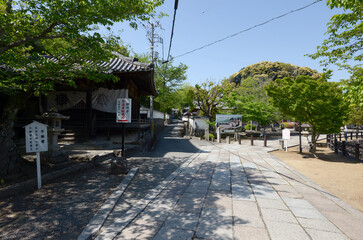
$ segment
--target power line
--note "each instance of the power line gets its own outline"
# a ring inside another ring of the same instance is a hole
[[[187,52],[176,56],[173,59],[178,58],[186,55],[200,50],[210,46],[228,39],[236,36],[240,34],[251,30],[258,27],[262,26],[280,18],[284,17],[295,12],[297,12],[309,7],[323,0],[317,0],[305,6],[288,12],[278,16],[270,19],[266,21],[255,25],[246,29],[240,31],[231,35],[225,37],[210,43],[202,46],[193,50]]]
[[[168,52],[166,63],[169,62],[170,54],[172,43],[174,31],[175,22],[177,7],[178,9],[178,0],[175,0],[174,9],[174,15],[173,17],[172,28],[170,40]]]

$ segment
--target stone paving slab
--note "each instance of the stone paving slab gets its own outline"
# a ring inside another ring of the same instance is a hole
[[[352,208],[336,199],[327,192],[268,153],[269,148],[238,145],[216,144],[213,148],[209,146],[203,149],[192,159],[184,164],[166,181],[161,182],[158,187],[150,191],[146,198],[137,203],[125,214],[120,216],[115,226],[105,230],[110,231],[114,230],[113,237],[109,234],[108,239],[112,239],[116,236],[120,239],[263,239],[277,240],[294,239],[300,240],[309,239],[329,240],[334,239],[363,239],[361,213],[357,212]],[[136,233],[137,226],[140,226],[140,233]],[[101,237],[102,231],[97,239],[107,239]]]
[[[110,212],[113,210],[116,203],[125,190],[128,185],[136,173],[138,169],[136,168],[132,168],[128,173],[121,183],[114,191],[105,202],[96,214],[90,221],[88,224],[79,236],[77,240],[84,240],[90,238],[92,234],[94,234],[100,230]]]

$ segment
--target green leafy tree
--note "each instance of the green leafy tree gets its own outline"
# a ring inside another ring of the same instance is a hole
[[[344,95],[343,93],[344,98],[347,102],[349,105],[349,118],[348,123],[351,123],[357,125],[363,125],[363,69],[358,67],[357,67],[353,69],[353,73],[350,78],[349,80],[343,80],[341,83],[343,89]]]
[[[183,84],[176,92],[176,98],[177,96],[176,102],[177,104],[175,108],[180,109],[180,110],[185,107],[190,107],[190,109],[194,109],[195,106],[194,102],[195,96],[195,89],[194,87],[187,84]]]
[[[331,9],[338,8],[342,8],[345,12],[341,14],[337,14],[332,17],[331,18],[327,25],[328,29],[326,33],[328,37],[321,45],[317,47],[317,52],[313,54],[307,55],[315,59],[320,58],[324,59],[319,62],[325,66],[332,64],[335,64],[341,67],[349,69],[353,68],[349,65],[349,61],[355,61],[359,63],[362,61],[363,53],[362,54],[363,44],[363,4],[362,0],[328,0],[327,4]]]
[[[195,98],[197,106],[199,107],[203,114],[209,118],[211,122],[215,120],[215,115],[217,114],[218,110],[218,106],[220,105],[220,101],[223,95],[223,90],[221,85],[217,84],[210,80],[207,80],[200,85],[195,85]]]
[[[268,124],[276,120],[279,115],[277,109],[271,105],[268,101],[268,97],[265,92],[264,87],[267,83],[251,77],[247,77],[249,78],[243,80],[238,84],[237,84],[226,79],[223,83],[223,96],[222,101],[227,108],[228,108],[230,113],[237,114],[242,114],[244,121],[256,121],[263,126]]]
[[[232,75],[229,79],[230,82],[234,82],[237,84],[241,84],[251,78],[258,81],[258,83],[267,83],[276,79],[280,79],[286,77],[290,77],[294,79],[300,75],[308,75],[318,79],[321,75],[315,70],[305,67],[300,67],[292,64],[279,62],[261,61],[263,62],[256,63],[243,68],[238,72]]]
[[[167,65],[159,63],[156,67],[155,72],[155,83],[159,94],[155,99],[156,106],[165,113],[167,112],[170,113],[172,109],[178,107],[178,92],[183,82],[187,79],[186,72],[188,67],[182,63],[174,67],[172,60]]]
[[[347,105],[343,98],[342,90],[337,83],[327,81],[325,77],[316,80],[309,76],[300,76],[295,79],[287,78],[279,79],[274,82],[270,82],[265,88],[272,104],[280,110],[282,114],[293,117],[296,121],[308,123],[311,127],[311,131],[313,148],[313,152],[315,152],[317,139],[321,133],[329,134],[339,132],[341,127],[347,118]]]
[[[116,0],[86,1],[60,0],[2,0],[0,4],[0,93],[3,99],[9,102],[1,105],[0,144],[4,147],[0,150],[7,152],[1,156],[6,156],[0,160],[0,175],[6,174],[14,168],[17,157],[15,145],[3,136],[13,136],[12,127],[17,113],[23,102],[30,96],[44,94],[53,90],[55,85],[60,84],[75,86],[74,78],[87,78],[94,81],[117,80],[118,78],[101,73],[105,70],[96,63],[110,59],[113,50],[118,50],[120,39],[112,35],[102,37],[97,31],[99,26],[104,26],[108,28],[115,22],[130,21],[132,26],[137,27],[133,22],[137,19],[147,20],[153,14],[156,7],[162,4],[163,0],[150,1],[146,0],[130,0],[120,1]],[[53,60],[48,59],[45,55],[52,56]]]

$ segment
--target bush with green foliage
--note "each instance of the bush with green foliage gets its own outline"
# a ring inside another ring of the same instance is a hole
[[[248,124],[245,126],[245,130],[251,130],[251,125],[249,124]],[[254,125],[252,125],[252,129],[252,130],[256,130],[256,126]]]
[[[285,128],[294,128],[296,124],[293,122],[282,122],[281,125]]]
[[[216,137],[211,133],[209,133],[209,139],[212,139]],[[203,139],[206,139],[205,136],[206,135],[203,135]]]

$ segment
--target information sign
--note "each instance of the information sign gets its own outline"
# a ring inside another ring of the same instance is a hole
[[[25,131],[26,151],[27,153],[36,152],[41,152],[48,151],[47,127],[47,125],[40,123],[36,121],[33,121],[32,123],[25,126]]]
[[[286,129],[282,130],[282,139],[285,140],[289,140],[290,138],[290,130],[289,129]]]
[[[116,123],[131,123],[131,118],[132,100],[129,98],[118,98],[117,101]]]
[[[47,127],[47,125],[40,123],[36,121],[33,121],[33,122],[25,126],[25,131],[26,151],[27,153],[36,152],[37,177],[38,189],[40,189],[42,185],[41,182],[41,173],[40,156],[40,152],[48,151]]]

